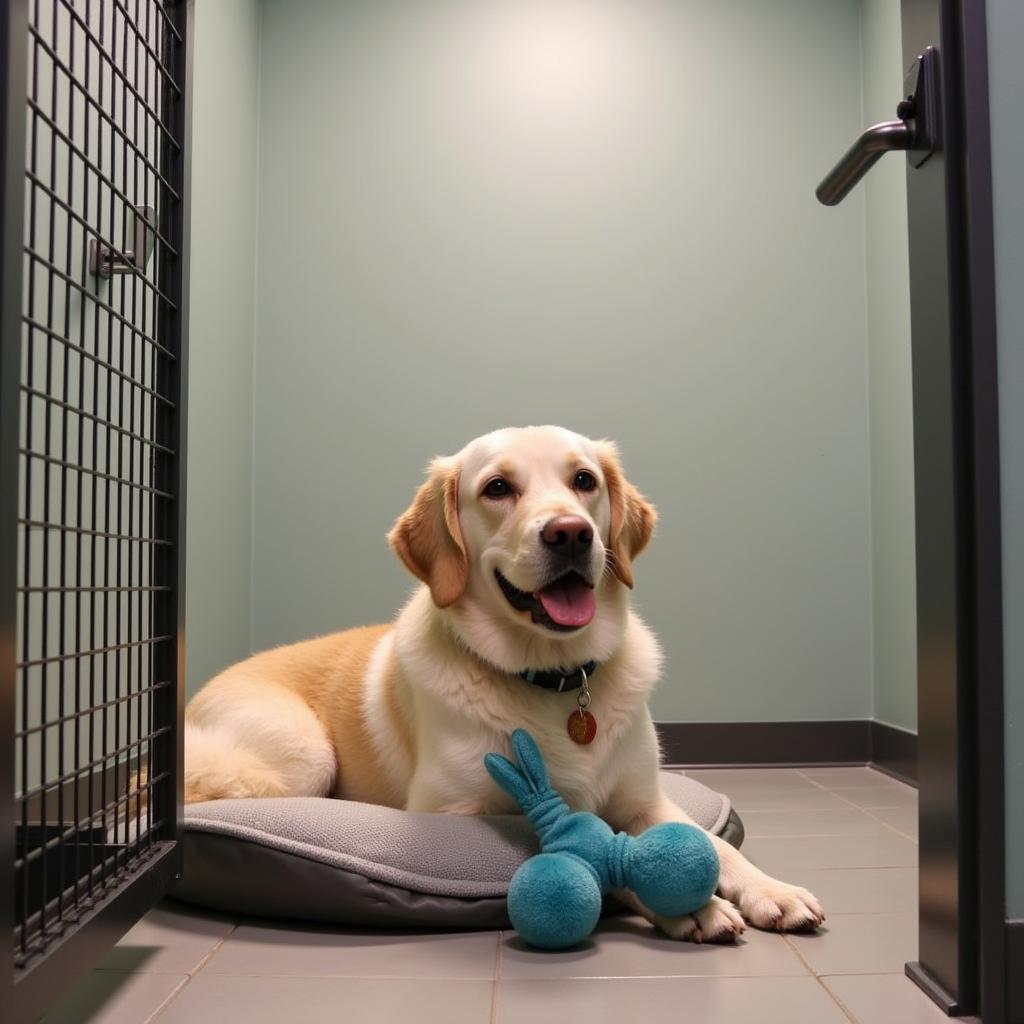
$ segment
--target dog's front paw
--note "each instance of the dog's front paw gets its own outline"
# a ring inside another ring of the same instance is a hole
[[[732,903],[718,896],[712,896],[711,900],[702,908],[696,912],[696,916],[700,938],[696,941],[706,941],[720,943],[733,942],[745,929],[745,924],[741,914]]]
[[[816,897],[806,889],[766,877],[742,887],[734,897],[744,917],[753,925],[762,929],[791,932],[806,932],[815,930],[825,919],[825,915]]]
[[[701,941],[698,937],[698,925],[695,915],[683,915],[671,917],[655,914],[651,914],[651,921],[660,931],[670,938],[679,941]]]
[[[658,928],[671,938],[682,941],[725,943],[732,942],[746,928],[742,916],[732,904],[717,896],[713,896],[709,902],[694,914],[675,917],[666,917],[656,914],[653,921]]]

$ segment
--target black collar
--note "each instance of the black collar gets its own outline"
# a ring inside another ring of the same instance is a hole
[[[570,692],[578,689],[582,686],[584,674],[589,679],[598,666],[596,661],[592,660],[571,669],[562,668],[555,670],[525,670],[517,674],[523,679],[541,688],[561,692]]]

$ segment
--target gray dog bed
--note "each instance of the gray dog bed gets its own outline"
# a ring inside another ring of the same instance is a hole
[[[509,881],[520,864],[539,849],[534,831],[522,815],[464,816],[409,812],[354,802],[320,798],[272,798],[212,801],[187,806],[184,824],[185,874],[172,896],[187,903],[248,915],[351,924],[405,927],[507,927],[506,898]],[[743,826],[727,798],[684,776],[663,771],[664,788],[699,824],[738,847],[743,839]]]

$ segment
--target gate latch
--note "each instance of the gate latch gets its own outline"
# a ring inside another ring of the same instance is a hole
[[[116,274],[130,273],[136,270],[144,271],[155,247],[156,213],[154,207],[138,206],[134,208],[134,246],[122,252],[115,249],[98,238],[91,239],[89,249],[89,269],[92,274],[104,278],[109,278]]]

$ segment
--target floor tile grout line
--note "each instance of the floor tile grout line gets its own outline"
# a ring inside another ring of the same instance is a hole
[[[885,828],[898,835],[913,842],[915,846],[919,846],[919,841],[902,832],[894,826],[882,819],[871,813],[871,809],[860,807],[841,795],[841,791],[830,790],[831,793],[848,805],[855,808],[873,820],[882,824]],[[892,808],[876,808],[876,810],[890,809]]]
[[[555,982],[576,981],[639,981],[662,980],[695,980],[719,983],[734,980],[804,979],[808,977],[808,972],[793,973],[758,974],[613,974],[591,975],[562,975],[542,977],[514,976],[503,978],[503,984],[527,984],[531,985]]]
[[[542,977],[523,975],[502,976],[501,983],[522,983],[537,984],[545,982],[570,981],[624,980],[697,979],[712,981],[727,981],[733,979],[802,978],[808,974],[794,971],[790,973],[688,974],[682,973],[620,974],[579,975],[571,974],[546,976]],[[310,973],[300,974],[279,974],[260,972],[233,971],[215,975],[224,978],[253,978],[284,980],[346,981],[352,982],[373,981],[454,982],[472,984],[494,982],[495,978],[435,975],[415,976],[377,975],[372,974],[346,975]]]
[[[872,810],[890,810],[895,808],[876,808],[872,809],[866,808],[859,808],[859,810],[873,820],[878,822],[890,830],[912,841],[915,845],[919,845],[918,838],[900,830],[895,826],[874,814]],[[832,791],[841,799],[846,799],[841,796],[839,791]]]
[[[834,784],[828,785],[826,781],[814,778],[804,769],[798,769],[798,776],[811,783],[834,791],[838,789],[852,789],[871,788],[878,785],[879,779],[870,779],[865,786],[860,784],[838,786]],[[901,787],[916,793],[916,788],[907,783],[881,773],[877,773],[885,783],[880,787],[884,790]]]
[[[471,976],[463,974],[450,975],[441,973],[417,975],[362,973],[347,974],[327,973],[312,971],[301,973],[282,973],[264,970],[246,970],[240,969],[220,972],[211,972],[211,976],[219,977],[283,979],[332,980],[355,981],[405,981],[428,982],[433,981],[479,983],[491,983],[494,979],[493,974]]]
[[[198,974],[236,931],[239,928],[240,922],[236,921],[231,928],[206,954],[192,970],[188,972],[190,977]]]
[[[147,1018],[141,1024],[150,1024],[155,1021],[160,1015],[177,997],[187,985],[191,979],[191,976],[185,975],[180,982],[165,998]]]
[[[802,772],[798,772],[799,776],[804,779],[812,785],[825,792],[834,792],[832,789],[819,781],[808,776]],[[853,789],[857,787],[849,787]]]
[[[239,927],[239,921],[235,921],[230,929],[200,960],[198,964],[188,971],[184,980],[157,1009],[151,1017],[147,1019],[146,1024],[157,1021],[159,1017],[178,997],[229,938]]]
[[[828,914],[829,921],[833,917],[876,917],[883,916],[896,918],[901,917],[917,917],[917,912],[916,908],[914,909],[876,911],[864,910],[844,911],[836,912],[831,910]],[[859,973],[867,974],[878,973],[888,973],[884,971],[863,971]]]
[[[816,780],[808,779],[846,804],[860,812],[875,821],[881,824],[887,829],[894,832],[902,837],[910,839],[916,843],[917,841],[891,824],[873,814],[872,809],[861,807],[842,795],[843,790],[833,788],[817,783]],[[892,808],[876,808],[873,810],[894,809]],[[847,787],[852,789],[858,787]]]
[[[824,981],[821,976],[815,975],[815,979],[820,988],[824,991],[826,995],[853,1024],[859,1024],[858,1018],[854,1014],[830,988]]]
[[[859,1024],[856,1018],[839,999],[835,996],[824,982],[821,977],[811,966],[800,951],[796,944],[792,942],[789,936],[783,933],[782,938],[805,967],[819,987],[823,989],[828,999],[837,1006],[844,1015],[854,1024]]]
[[[490,1024],[497,1024],[498,1018],[499,993],[502,977],[502,958],[504,931],[499,929],[497,937],[497,944],[494,977],[492,988],[492,994],[490,1018]]]
[[[745,832],[745,841],[750,839],[767,840],[806,839],[818,838],[841,839],[865,839],[876,838],[881,835],[887,835],[888,832],[878,833],[802,832],[793,832],[769,834],[762,834]],[[910,838],[903,833],[898,833],[905,838]],[[895,830],[895,826],[888,826],[889,829]],[[885,824],[879,819],[873,819],[880,823]]]

